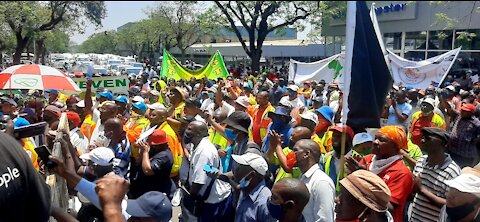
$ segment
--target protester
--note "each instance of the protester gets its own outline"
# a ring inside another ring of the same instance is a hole
[[[302,214],[303,209],[307,204],[309,200],[310,196],[309,190],[304,183],[297,179],[289,178],[284,178],[275,183],[271,191],[272,194],[270,198],[267,202],[267,207],[270,214],[271,215],[280,222],[291,222],[306,221]]]
[[[378,221],[393,222],[394,220],[388,210],[389,201],[391,197],[391,193],[386,183],[379,177],[373,173],[365,170],[357,170],[340,181],[341,187],[340,195],[336,199],[336,204],[335,208],[336,216],[336,221]]]
[[[281,106],[277,106],[274,111],[270,111],[268,114],[268,118],[272,119],[272,122],[269,126],[267,132],[273,131],[278,132],[278,133],[283,135],[282,142],[284,144],[289,144],[291,135],[292,131],[293,133],[293,128],[288,124],[291,120],[292,119],[287,109]],[[263,152],[267,152],[268,148],[269,148],[270,140],[268,133],[267,133],[262,144],[262,150]]]
[[[389,101],[385,106],[384,117],[388,117],[387,121],[387,125],[396,125],[403,126],[406,130],[408,127],[408,118],[411,116],[412,112],[412,105],[406,102],[406,94],[404,91],[400,90],[400,91],[395,92],[395,94],[391,93],[390,96],[391,97]]]
[[[395,221],[403,221],[403,212],[407,198],[413,189],[413,177],[411,172],[405,165],[400,154],[400,150],[407,146],[407,137],[405,132],[401,126],[384,126],[375,135],[375,139],[373,145],[372,154],[366,156],[358,163],[353,157],[346,157],[347,166],[350,172],[353,172],[359,169],[365,169],[377,175],[384,180],[391,192],[391,197],[388,205],[388,209],[392,215]]]
[[[448,150],[452,158],[460,167],[473,166],[477,164],[480,160],[480,154],[479,150],[480,144],[480,120],[474,116],[475,110],[475,106],[472,104],[462,104],[460,115],[455,122],[453,126],[450,139],[448,143]]]
[[[80,117],[77,113],[70,111],[66,113],[68,119],[69,125],[69,134],[71,142],[76,149],[79,155],[80,155],[87,152],[88,144],[88,140],[85,135],[83,135],[80,131],[79,127],[81,123],[81,121]]]
[[[357,133],[353,138],[352,144],[353,146],[353,150],[357,153],[362,156],[365,156],[371,154],[371,150],[373,145],[373,139],[369,133]]]
[[[113,171],[118,175],[122,177],[126,178],[130,167],[130,174],[133,174],[133,166],[130,166],[131,158],[131,145],[129,141],[123,128],[123,123],[121,119],[115,118],[111,118],[105,122],[104,135],[109,140],[108,147],[114,152],[115,158],[113,161]]]
[[[305,183],[310,193],[310,199],[303,211],[303,215],[306,221],[333,221],[334,217],[334,209],[335,187],[332,180],[321,170],[318,163],[320,160],[320,150],[317,143],[310,140],[303,139],[298,141],[293,148],[296,159],[296,164],[300,169],[303,175],[300,180]]]
[[[422,136],[421,129],[425,127],[435,127],[446,128],[444,120],[437,114],[433,112],[435,105],[434,100],[430,98],[427,98],[421,102],[421,111],[416,112],[412,116],[412,122],[409,131],[409,139],[415,144],[419,146],[421,145],[421,138]]]
[[[264,158],[256,154],[250,153],[246,153],[242,155],[232,155],[233,160],[238,164],[238,168],[234,172],[234,176],[237,182],[239,180],[241,192],[235,214],[235,222],[262,221],[268,222],[277,220],[269,213],[268,206],[267,202],[272,192],[266,187],[264,179],[263,179],[268,170],[268,165]]]
[[[414,182],[414,191],[416,191],[415,199],[413,200],[412,215],[409,221],[438,221],[441,207],[445,204],[445,200],[448,187],[445,183],[446,180],[450,180],[460,175],[460,167],[451,159],[450,155],[445,153],[449,137],[447,133],[444,129],[432,127],[426,127],[421,130],[423,135],[421,149],[428,154],[421,157],[417,162],[413,172],[415,177]]]

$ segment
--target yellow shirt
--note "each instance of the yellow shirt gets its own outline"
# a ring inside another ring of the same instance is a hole
[[[126,133],[131,145],[131,149],[132,155],[136,160],[139,155],[139,150],[137,146],[135,144],[141,133],[145,131],[143,130],[150,124],[149,120],[143,117],[143,118],[136,119],[132,119],[132,117],[124,126],[124,130]]]
[[[158,128],[158,129],[163,130],[166,134],[169,147],[172,153],[173,159],[173,164],[171,172],[171,176],[177,176],[182,162],[183,152],[182,146],[181,145],[178,139],[177,135],[173,129],[168,123],[169,122],[165,121]]]
[[[322,139],[321,140],[317,134],[315,134],[311,137],[311,141],[312,140],[318,144],[320,148],[320,152],[323,154],[327,153],[326,152],[325,147],[324,147]]]
[[[21,141],[22,146],[30,158],[34,167],[37,171],[39,170],[38,161],[38,155],[34,149],[35,147],[33,143],[31,142],[31,138],[22,138]]]
[[[209,131],[209,141],[211,141],[214,145],[218,145],[221,149],[226,150],[226,148],[229,143],[227,139],[223,137],[220,133],[212,128],[210,128]]]

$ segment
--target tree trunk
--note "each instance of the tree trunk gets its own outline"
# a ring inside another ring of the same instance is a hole
[[[182,62],[182,65],[186,65],[185,57],[186,53],[186,49],[180,48],[181,53],[181,57],[180,61]]]
[[[256,73],[254,72],[256,71],[260,72],[260,59],[262,54],[262,50],[260,49],[256,49],[251,51],[251,66],[252,74]]]

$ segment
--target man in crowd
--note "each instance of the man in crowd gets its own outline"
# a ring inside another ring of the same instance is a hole
[[[354,151],[361,156],[365,156],[370,154],[371,152],[372,147],[373,143],[373,139],[369,133],[361,132],[363,133],[357,133],[353,138],[353,143],[352,141],[353,149]]]
[[[477,164],[480,160],[480,154],[479,150],[480,144],[480,120],[474,116],[475,110],[476,107],[472,104],[464,104],[461,108],[460,114],[453,126],[450,139],[447,147],[450,154],[452,158],[460,167],[473,166]]]
[[[131,144],[132,156],[136,161],[139,156],[139,151],[137,145],[135,144],[137,140],[146,127],[149,123],[149,120],[145,116],[147,109],[145,102],[136,102],[132,104],[132,109],[130,113],[131,116],[127,123],[125,124],[124,129],[127,134],[127,137]]]
[[[107,139],[110,140],[108,147],[114,152],[115,158],[113,161],[113,167],[114,165],[113,171],[118,175],[122,177],[127,178],[128,171],[130,167],[131,155],[131,145],[129,141],[123,128],[123,123],[121,119],[117,118],[110,118],[105,123],[104,134]]]
[[[270,213],[267,206],[267,201],[271,195],[271,191],[265,185],[264,177],[268,171],[268,167],[267,163],[263,157],[253,153],[246,153],[242,155],[232,155],[233,160],[238,164],[238,167],[234,173],[235,180],[240,182],[240,187],[241,191],[235,214],[235,222],[246,222],[263,221],[267,222],[276,220]]]
[[[69,130],[69,134],[71,142],[76,149],[79,154],[80,155],[87,152],[88,144],[88,140],[80,131],[79,127],[81,123],[81,121],[80,117],[77,113],[70,111],[66,113],[67,115],[68,120],[70,129]]]
[[[304,183],[297,179],[291,178],[283,178],[274,184],[271,191],[272,194],[270,198],[267,202],[267,207],[270,214],[271,215],[280,222],[291,222],[306,221],[302,214],[303,209],[307,204],[309,200],[310,196],[309,190]]]
[[[302,102],[298,96],[298,93],[299,87],[295,85],[291,85],[287,87],[287,96],[282,97],[280,101],[288,102],[294,110],[296,108],[304,107],[304,103]]]
[[[398,125],[404,127],[406,130],[408,127],[408,118],[411,116],[412,112],[412,106],[408,103],[406,101],[406,93],[402,90],[390,94],[391,97],[389,101],[390,101],[391,105],[389,107],[387,102],[386,108],[384,112],[384,118],[388,117],[387,121],[387,125]]]
[[[260,91],[257,96],[257,104],[253,110],[252,117],[253,121],[252,124],[252,140],[260,146],[265,137],[266,137],[269,124],[272,122],[272,119],[268,117],[269,112],[274,112],[274,107],[270,104],[269,99],[269,93],[265,91]]]
[[[289,114],[288,110],[285,107],[281,106],[277,106],[274,111],[269,112],[268,115],[269,118],[272,119],[272,123],[269,125],[268,130],[267,132],[274,131],[278,133],[283,135],[283,136],[282,140],[283,144],[289,144],[290,138],[293,131],[293,129],[289,124],[292,118]],[[262,151],[266,153],[269,148],[270,139],[268,134],[267,134],[263,142],[262,147]]]
[[[421,140],[422,134],[421,129],[425,127],[439,127],[444,129],[446,128],[445,123],[441,116],[433,112],[435,105],[434,99],[427,98],[422,101],[421,106],[421,111],[416,112],[412,116],[412,121],[409,132],[409,137],[411,141],[415,144],[419,146],[421,145]]]
[[[447,133],[444,129],[433,127],[426,127],[422,129],[423,136],[421,148],[427,155],[421,157],[417,162],[413,172],[415,176],[414,185],[414,191],[416,191],[415,200],[414,198],[411,217],[409,221],[430,221],[434,222],[439,220],[440,210],[442,206],[446,204],[445,200],[448,187],[445,183],[446,180],[450,180],[460,175],[460,167],[451,159],[450,155],[445,153],[449,137]]]
[[[333,221],[334,217],[334,209],[335,187],[332,180],[321,170],[318,163],[320,160],[320,150],[318,144],[310,140],[303,139],[298,141],[293,148],[296,159],[296,164],[300,169],[303,175],[300,180],[305,183],[310,193],[310,199],[308,203],[304,208],[303,215],[306,221]]]

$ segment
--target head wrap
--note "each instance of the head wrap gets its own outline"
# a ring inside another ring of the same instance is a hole
[[[391,140],[397,145],[398,149],[406,149],[408,146],[408,140],[405,131],[402,127],[398,126],[386,126],[379,129],[378,132],[386,136]]]

